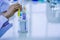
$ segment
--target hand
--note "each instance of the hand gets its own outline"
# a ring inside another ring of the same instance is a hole
[[[5,17],[9,18],[14,15],[15,12],[19,10],[18,9],[22,10],[22,6],[20,4],[16,3],[16,4],[11,5],[7,11],[7,12],[3,14]]]

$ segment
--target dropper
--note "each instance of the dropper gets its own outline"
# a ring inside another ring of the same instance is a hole
[[[18,17],[20,17],[20,7],[18,10]],[[20,1],[18,0],[17,3],[20,3]]]
[[[26,8],[25,5],[24,0],[20,1],[22,0],[18,0],[18,4],[19,2],[22,6],[22,12],[26,13],[24,12],[26,12]],[[21,12],[19,7],[18,13],[18,17],[21,17]]]

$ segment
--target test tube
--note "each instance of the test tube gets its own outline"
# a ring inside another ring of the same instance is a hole
[[[27,23],[26,18],[26,9],[25,5],[24,0],[20,1],[22,3],[20,3],[22,6],[22,11],[18,10],[18,16],[20,16],[19,19],[20,31],[20,32],[25,33],[27,32],[26,21]]]

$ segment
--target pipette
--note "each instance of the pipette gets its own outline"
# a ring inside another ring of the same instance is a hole
[[[20,8],[18,11],[18,17],[20,17]]]
[[[18,0],[18,4],[19,2],[22,6],[22,7],[23,10],[21,11],[25,12],[25,9],[24,0],[20,1],[21,0]],[[21,12],[19,7],[18,13],[18,17],[22,16],[21,15],[20,16]]]

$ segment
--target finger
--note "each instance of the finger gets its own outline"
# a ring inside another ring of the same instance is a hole
[[[16,8],[14,9],[19,9],[20,7],[20,5],[18,5],[14,7]]]
[[[20,5],[15,6],[16,9],[18,9],[22,10],[22,6]]]
[[[20,5],[20,9],[22,12],[22,5]]]
[[[16,11],[18,11],[19,7],[17,6],[13,9]]]
[[[16,3],[15,6],[20,5],[19,3]]]

